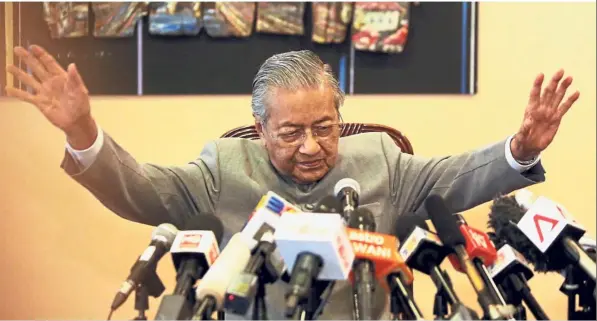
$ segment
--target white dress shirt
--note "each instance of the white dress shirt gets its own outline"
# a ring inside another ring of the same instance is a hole
[[[83,170],[89,167],[95,160],[104,142],[104,134],[102,129],[98,125],[98,134],[94,143],[88,148],[84,150],[77,150],[71,147],[70,144],[66,143],[66,148],[75,160],[81,165]],[[511,141],[515,135],[511,135],[506,141],[505,146],[505,156],[508,163],[512,168],[521,173],[528,170],[536,165],[540,160],[540,155],[529,164],[521,164],[515,160],[512,154],[510,146]]]

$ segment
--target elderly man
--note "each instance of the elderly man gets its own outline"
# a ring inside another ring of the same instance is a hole
[[[207,144],[198,158],[184,165],[167,167],[139,163],[98,126],[92,117],[88,92],[74,64],[65,70],[41,47],[33,46],[27,50],[18,46],[14,52],[32,70],[33,76],[13,66],[8,66],[8,71],[34,90],[34,95],[15,88],[6,88],[9,95],[35,105],[51,123],[66,133],[67,149],[62,166],[67,173],[118,215],[132,221],[153,225],[169,222],[179,226],[187,219],[202,212],[215,213],[224,221],[227,237],[239,230],[262,195],[271,190],[295,204],[312,204],[331,193],[336,182],[348,176],[359,182],[362,188],[361,205],[371,210],[376,217],[379,232],[392,233],[392,227],[402,213],[412,212],[426,217],[423,201],[431,193],[440,194],[457,211],[463,211],[490,200],[497,194],[505,193],[543,181],[544,173],[538,156],[553,140],[563,116],[579,97],[578,91],[564,98],[573,78],[564,76],[563,69],[557,72],[541,93],[544,75],[537,76],[533,84],[521,127],[516,134],[478,150],[448,157],[426,158],[402,153],[387,134],[371,133],[339,138],[340,108],[345,97],[329,68],[311,51],[295,51],[275,55],[264,62],[254,79],[251,105],[256,127],[261,137],[259,141],[239,139],[217,139]],[[349,287],[342,283],[332,297],[322,318],[351,319]],[[283,319],[283,284],[278,283],[268,290],[269,311],[271,319]],[[377,298],[376,316],[387,319],[387,307],[384,297]]]

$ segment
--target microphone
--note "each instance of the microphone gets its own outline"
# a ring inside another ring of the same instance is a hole
[[[253,252],[244,268],[237,276],[233,278],[226,291],[224,307],[226,311],[241,315],[245,315],[253,300],[257,297],[261,300],[265,298],[265,284],[274,283],[283,273],[286,267],[278,252],[275,252],[276,246],[273,239],[273,230],[264,234],[261,240]],[[261,320],[266,318],[267,312],[264,305],[257,301],[252,312],[254,313],[253,319]]]
[[[534,275],[523,256],[508,244],[504,244],[497,252],[497,258],[493,265],[489,266],[489,272],[494,281],[499,284],[504,291],[511,304],[518,306],[524,301],[536,320],[549,320],[549,318],[539,304],[531,292],[531,290],[527,283]]]
[[[223,224],[219,218],[211,214],[202,214],[193,217],[185,223],[184,230],[178,232],[170,250],[175,268],[177,272],[175,289],[171,295],[164,296],[156,314],[156,319],[175,320],[181,320],[188,319],[192,316],[193,308],[195,301],[193,287],[197,280],[201,279],[219,255],[219,247],[223,234]]]
[[[411,297],[408,287],[412,284],[414,277],[412,272],[397,252],[398,246],[398,240],[393,236],[351,228],[347,228],[348,236],[352,244],[355,255],[358,260],[367,260],[373,262],[375,277],[386,291],[390,293],[394,303],[395,315],[399,313],[405,314],[406,319],[415,320],[423,319],[422,313]],[[351,282],[354,278],[351,274]],[[363,211],[363,209],[359,209],[356,211]]]
[[[265,319],[267,312],[264,300],[265,294],[265,284],[273,283],[280,278],[284,280],[289,277],[286,273],[286,266],[279,253],[273,239],[273,235],[282,213],[297,213],[299,209],[270,190],[259,202],[252,216],[241,233],[250,240],[252,251],[250,259],[244,265],[244,269],[230,281],[225,297],[224,306],[226,311],[241,315],[246,314],[253,300],[253,319]]]
[[[343,219],[339,214],[315,213],[305,213],[298,215],[290,213],[283,213],[277,225],[274,237],[278,249],[291,274],[289,289],[286,294],[286,316],[297,316],[303,313],[309,300],[311,287],[315,280],[344,280],[348,278],[355,255],[347,234]]]
[[[249,261],[251,254],[249,247],[246,240],[241,233],[235,233],[212,266],[205,274],[199,283],[196,291],[196,301],[193,320],[204,320],[211,316],[214,311],[223,309],[227,289],[231,280],[235,278],[244,268],[245,264]]]
[[[465,308],[468,309],[467,315],[472,319],[480,319],[475,311],[464,306],[458,297],[451,283],[447,278],[447,274],[440,269],[440,265],[449,252],[435,233],[429,231],[429,227],[423,218],[412,213],[400,216],[397,222],[396,227],[396,233],[401,244],[399,254],[409,267],[426,274],[430,276],[435,286],[438,290],[436,300],[442,300],[449,304],[454,315],[459,311],[461,316]],[[436,314],[438,318],[442,318],[449,313],[445,311]]]
[[[338,181],[334,187],[334,195],[339,199],[340,203],[341,210],[345,220],[348,221],[359,204],[360,186],[354,179],[349,178],[345,178]]]
[[[178,230],[174,225],[165,223],[159,225],[153,230],[150,244],[140,256],[132,267],[129,275],[123,283],[115,296],[111,305],[111,313],[119,308],[126,300],[138,285],[144,283],[147,276],[155,271],[158,262],[169,250],[177,234]]]
[[[494,297],[495,300],[505,307],[506,303],[502,294],[491,278],[487,269],[487,265],[492,265],[495,261],[497,257],[497,252],[492,242],[487,234],[482,231],[472,227],[467,224],[463,216],[459,214],[454,214],[455,217],[460,225],[459,226],[460,232],[464,238],[466,244],[465,249],[472,261],[478,273],[483,279],[489,291]],[[456,256],[450,254],[448,257],[454,268],[461,273],[465,273]]]
[[[432,194],[426,199],[425,204],[426,209],[434,225],[438,235],[443,244],[452,250],[458,258],[463,271],[467,276],[478,296],[478,301],[482,308],[485,316],[492,320],[502,319],[507,312],[494,297],[487,286],[484,280],[475,267],[465,248],[466,244],[466,240],[460,231],[456,218],[446,206],[440,195]]]
[[[465,248],[470,257],[481,265],[489,266],[493,264],[497,258],[497,251],[494,246],[488,235],[480,230],[472,227],[467,224],[463,216],[459,214],[454,214],[459,224],[459,229],[466,242]],[[456,270],[463,273],[463,268],[461,267],[457,257],[453,255],[449,255],[448,258]]]
[[[257,247],[264,235],[273,231],[278,222],[280,213],[287,212],[298,212],[297,208],[270,190],[261,198],[241,232],[234,234],[218,258],[213,268],[208,271],[200,282],[196,292],[196,304],[194,310],[194,319],[201,320],[211,315],[214,310],[221,310],[234,311],[238,309],[238,305],[243,299],[249,301],[246,287],[249,281],[241,274],[251,259],[251,251]],[[275,255],[271,255],[266,266],[271,266],[270,261],[274,260]],[[272,265],[279,266],[280,262]]]
[[[354,319],[359,320],[372,320],[373,306],[373,293],[375,290],[375,283],[374,278],[376,266],[374,262],[367,256],[358,256],[357,254],[353,263],[352,270],[351,279],[353,287],[353,305]],[[372,236],[371,232],[375,232],[376,228],[376,224],[375,219],[371,211],[362,208],[358,208],[352,212],[349,218],[348,225],[352,233],[359,233],[363,237]],[[388,248],[384,253],[382,248],[382,252],[378,253],[378,256],[391,256],[392,251]],[[373,250],[380,250],[380,248],[370,248]]]
[[[597,270],[596,264],[578,243],[579,239],[584,235],[585,230],[573,220],[562,206],[544,197],[540,197],[526,210],[516,202],[516,198],[504,196],[495,199],[491,207],[488,224],[494,230],[497,237],[504,240],[520,252],[535,266],[535,270],[540,272],[555,271],[561,271],[569,265],[575,266],[584,272],[588,278],[595,282]]]
[[[253,249],[260,241],[264,233],[274,230],[282,213],[298,213],[302,212],[298,207],[290,203],[272,191],[268,191],[260,200],[241,232],[246,237],[251,250]]]

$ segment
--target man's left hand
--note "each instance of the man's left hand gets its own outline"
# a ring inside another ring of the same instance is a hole
[[[563,100],[568,88],[573,80],[571,76],[564,78],[564,70],[559,70],[552,78],[548,85],[544,89],[542,94],[541,90],[544,78],[544,74],[539,74],[535,80],[530,95],[528,104],[526,108],[522,124],[518,132],[511,141],[510,147],[514,158],[518,161],[528,161],[538,156],[552,141],[556,134],[563,117],[579,97],[580,93],[576,91]]]

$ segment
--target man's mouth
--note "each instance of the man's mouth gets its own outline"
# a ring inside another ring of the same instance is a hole
[[[301,162],[297,162],[297,164],[298,166],[306,169],[310,169],[315,168],[320,166],[322,162],[322,160],[313,160],[315,161]]]

